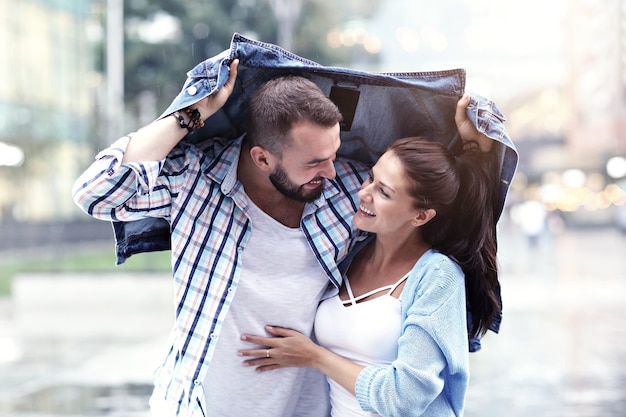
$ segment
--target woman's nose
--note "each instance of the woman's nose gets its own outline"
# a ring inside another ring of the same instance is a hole
[[[365,184],[362,184],[361,188],[358,192],[357,195],[360,200],[364,200],[369,198],[370,196],[370,188],[371,184],[364,183]]]

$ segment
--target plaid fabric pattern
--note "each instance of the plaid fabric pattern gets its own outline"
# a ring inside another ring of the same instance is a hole
[[[169,349],[156,374],[155,390],[169,402],[177,404],[179,413],[204,414],[204,395],[201,385],[240,277],[241,257],[250,233],[250,224],[246,215],[247,203],[242,185],[237,181],[236,174],[241,140],[226,142],[216,139],[194,145],[182,142],[164,161],[120,164],[130,137],[124,137],[98,155],[95,162],[77,181],[73,191],[75,202],[90,215],[103,220],[130,221],[149,216],[167,218],[171,223],[172,262],[174,285],[175,325],[171,334]],[[339,287],[342,279],[337,265],[347,254],[351,244],[358,235],[352,224],[352,218],[358,207],[357,193],[368,169],[362,164],[338,159],[335,164],[338,177],[327,182],[322,196],[305,207],[301,227],[314,255],[334,285]]]

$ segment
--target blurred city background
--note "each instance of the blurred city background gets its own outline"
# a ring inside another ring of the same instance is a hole
[[[0,0],[0,341],[0,414],[10,416],[102,415],[146,416],[152,369],[171,323],[168,253],[142,254],[116,268],[111,225],[90,219],[75,207],[69,194],[74,180],[90,163],[96,153],[118,137],[156,118],[179,91],[190,67],[228,48],[233,32],[275,44],[320,63],[377,72],[410,72],[466,68],[468,89],[492,98],[507,117],[506,126],[519,151],[520,162],[499,227],[504,311],[501,335],[488,334],[482,351],[472,355],[472,378],[466,416],[624,416],[626,405],[626,259],[626,0],[506,0],[441,0],[434,2],[407,0],[125,0]]]

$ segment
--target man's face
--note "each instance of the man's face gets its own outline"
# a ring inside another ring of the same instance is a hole
[[[340,145],[339,124],[331,128],[319,126],[307,121],[296,124],[292,129],[291,134],[292,139],[290,144],[283,149],[282,157],[278,160],[269,178],[278,191],[287,197],[298,201],[307,202],[318,199],[324,189],[324,178],[333,179],[336,173],[333,163]]]
[[[297,184],[289,180],[289,178],[281,163],[279,164],[270,175],[269,178],[272,183],[279,192],[288,198],[303,202],[308,202],[313,201],[320,197],[323,190],[323,178],[319,177],[312,180],[310,184],[315,184],[319,183],[319,186],[311,188],[305,188],[305,186]]]

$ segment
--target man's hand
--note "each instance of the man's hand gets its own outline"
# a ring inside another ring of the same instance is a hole
[[[230,65],[229,77],[227,81],[216,93],[201,100],[193,106],[200,111],[202,121],[205,120],[217,112],[226,102],[233,90],[237,75],[237,69],[239,61],[238,59],[234,59]]]
[[[158,161],[164,159],[179,141],[188,133],[186,129],[182,129],[176,119],[168,116],[157,120],[143,127],[133,134],[128,146],[124,155],[123,162],[150,161]],[[194,106],[200,113],[200,117],[205,120],[216,112],[223,106],[233,90],[237,74],[238,60],[233,60],[230,66],[230,70],[229,77],[225,85],[214,94],[200,101]]]
[[[459,134],[463,142],[473,141],[477,142],[480,148],[481,152],[486,153],[490,151],[494,141],[484,134],[479,132],[467,116],[467,108],[470,102],[470,94],[465,93],[457,103],[455,114],[455,120]]]

